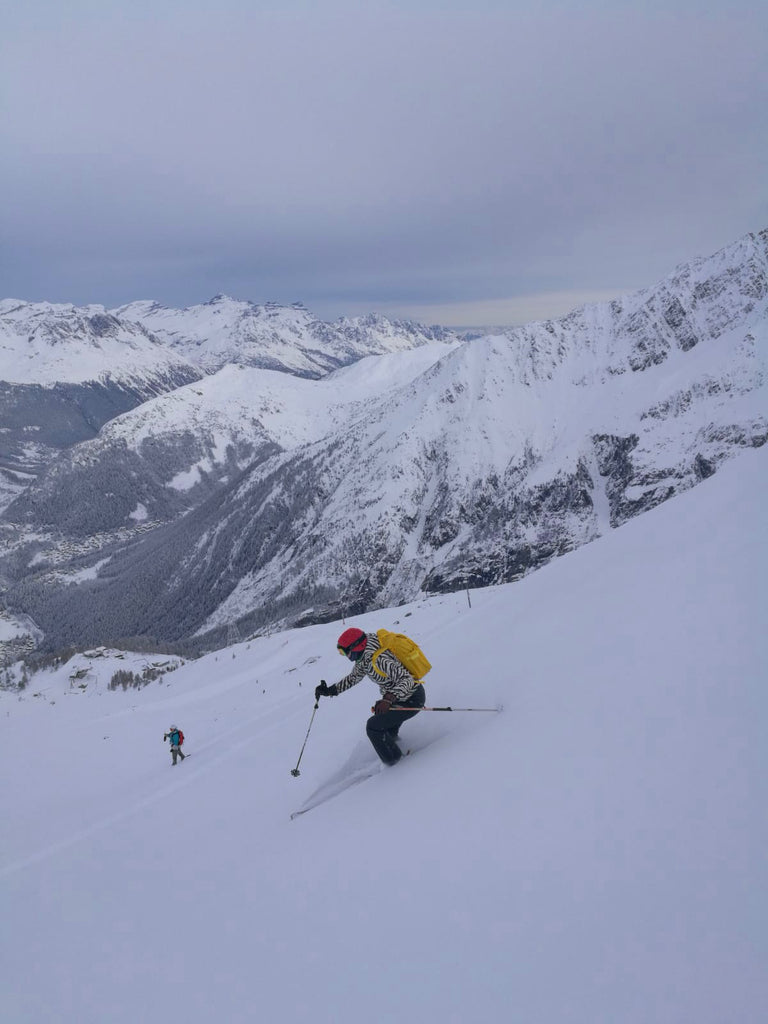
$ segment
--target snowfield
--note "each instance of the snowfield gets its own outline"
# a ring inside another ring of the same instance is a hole
[[[279,1024],[758,1024],[768,1019],[768,757],[766,753],[768,554],[765,538],[768,450],[746,450],[701,484],[512,585],[449,595],[360,617],[355,625],[398,629],[418,639],[435,666],[427,679],[428,704],[504,709],[494,712],[423,712],[401,730],[412,755],[294,820],[289,817],[326,782],[375,762],[363,728],[377,689],[368,681],[318,707],[296,779],[292,775],[312,715],[314,687],[321,677],[334,682],[350,667],[334,651],[340,622],[264,637],[187,663],[140,690],[108,691],[109,673],[131,663],[100,661],[82,688],[70,685],[71,664],[35,677],[23,693],[0,692],[2,796],[0,1018],[10,1024],[243,1024],[257,1020]],[[184,729],[189,760],[173,768],[162,736],[172,723]]]

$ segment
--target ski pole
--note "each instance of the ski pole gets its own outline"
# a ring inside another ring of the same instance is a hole
[[[502,706],[490,708],[455,708],[450,706],[440,707],[434,707],[396,706],[392,705],[389,710],[394,711],[411,711],[416,710],[420,711],[471,712],[501,712]]]
[[[305,739],[295,768],[291,770],[290,774],[297,778],[300,774],[299,767],[312,725],[315,715],[319,705],[319,701],[316,700]]]

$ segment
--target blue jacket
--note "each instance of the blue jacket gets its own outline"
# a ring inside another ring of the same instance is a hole
[[[179,746],[180,735],[178,730],[174,730],[174,731],[167,734],[169,741],[170,739],[171,746]]]

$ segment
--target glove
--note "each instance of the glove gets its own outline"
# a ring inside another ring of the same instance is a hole
[[[315,696],[316,702],[322,696],[332,696],[328,687],[325,680],[321,680],[320,684],[316,687],[315,692]]]
[[[380,715],[385,714],[389,711],[391,706],[394,703],[395,697],[389,694],[385,694],[374,706],[373,711],[375,715]]]
[[[164,734],[163,741],[164,739],[164,743],[167,740],[168,734]]]

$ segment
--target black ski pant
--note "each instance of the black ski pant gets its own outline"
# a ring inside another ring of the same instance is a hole
[[[369,718],[366,725],[366,730],[368,737],[381,760],[388,765],[393,765],[399,761],[402,753],[397,743],[398,731],[403,722],[416,715],[425,703],[425,691],[423,685],[419,685],[407,701],[397,702],[400,707],[408,708],[413,710],[391,710],[383,714],[374,715]]]

